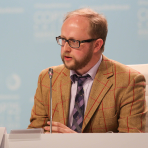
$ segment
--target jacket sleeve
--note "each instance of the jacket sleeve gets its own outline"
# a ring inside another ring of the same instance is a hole
[[[42,82],[41,84],[42,80],[41,82],[42,78],[42,74],[43,76],[42,71],[40,75],[39,74],[38,83],[38,87],[37,85],[36,93],[34,97],[34,104],[31,112],[30,125],[29,124],[28,128],[40,128],[45,126],[46,124],[47,126],[47,122],[49,119],[45,109],[43,98],[42,91]]]
[[[146,115],[147,109],[146,109],[145,90],[146,85],[144,76],[140,74],[138,74],[131,80],[122,98],[120,104],[120,116],[118,120],[119,124],[118,131],[121,132],[135,132],[133,133],[141,132],[145,132],[146,119]]]

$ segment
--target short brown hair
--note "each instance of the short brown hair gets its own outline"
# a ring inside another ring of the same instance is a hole
[[[103,44],[101,48],[102,52],[104,51],[104,47],[107,35],[108,30],[108,26],[106,18],[103,16],[105,15],[99,14],[91,9],[89,8],[80,8],[82,9],[78,9],[71,12],[68,12],[64,19],[64,21],[70,17],[76,15],[82,16],[88,18],[88,19],[90,23],[90,33],[89,31],[90,36],[97,39],[100,38],[103,40]]]

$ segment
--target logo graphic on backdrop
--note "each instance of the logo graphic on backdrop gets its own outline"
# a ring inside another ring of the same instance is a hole
[[[21,86],[21,79],[19,75],[14,73],[14,74],[7,75],[3,81],[6,87],[7,93],[4,93],[5,92],[4,90],[2,95],[1,93],[0,96],[0,126],[4,126],[7,127],[7,131],[11,130],[12,129],[16,129],[20,128],[20,114],[21,110],[19,101],[17,100],[20,100],[20,96],[17,91],[18,91]]]
[[[138,18],[138,33],[141,38],[145,37],[143,38],[146,38],[146,35],[148,38],[148,1],[144,0],[140,0],[138,1],[139,9],[137,14]]]
[[[24,9],[20,7],[16,8],[15,6],[15,8],[7,7],[5,8],[0,8],[0,14],[17,14],[25,12],[24,11]]]
[[[21,85],[21,81],[20,77],[16,74],[13,74],[7,78],[6,83],[7,86],[9,90],[13,90],[11,91],[19,89],[20,85]]]
[[[20,106],[18,102],[10,101],[9,102],[5,101],[6,102],[0,103],[0,126],[4,126],[7,127],[7,130],[13,129],[17,129],[20,128]]]
[[[92,10],[93,8],[94,10],[99,12],[104,11],[120,11],[129,10],[130,9],[130,5],[129,4],[123,5],[110,5],[104,4],[106,5],[92,6],[91,5]]]
[[[39,3],[41,4],[36,4],[34,5],[35,11],[33,18],[34,22],[34,27],[33,25],[34,33],[34,38],[35,36],[36,40],[45,41],[49,41],[49,39],[54,39],[55,35],[59,33],[60,31],[61,26],[63,19],[63,17],[65,13],[64,9],[66,8],[67,9],[71,7],[71,4],[55,3],[57,4],[43,4]]]

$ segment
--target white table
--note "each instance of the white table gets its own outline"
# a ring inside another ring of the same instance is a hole
[[[107,148],[148,148],[148,133],[102,133],[86,134],[82,133],[84,134],[42,134],[39,136],[33,139],[33,137],[30,141],[28,137],[28,139],[23,139],[15,140],[9,139],[9,135],[7,135],[8,137],[8,142],[9,148],[61,148]]]

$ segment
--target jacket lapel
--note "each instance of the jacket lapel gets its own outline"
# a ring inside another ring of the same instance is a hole
[[[58,93],[57,91],[58,98],[57,96],[58,102],[59,117],[59,121],[63,124],[68,125],[68,119],[69,111],[70,95],[71,87],[70,72],[68,69],[64,68],[60,75],[59,80],[57,86],[58,84]]]
[[[99,106],[101,102],[105,95],[111,87],[112,86],[112,82],[108,79],[113,76],[113,68],[112,64],[109,59],[108,59],[104,56],[103,55],[103,59],[100,65],[94,80],[91,90],[87,105],[86,111],[85,112],[83,124],[82,128],[82,132],[83,132],[86,126],[92,117],[96,110]]]

